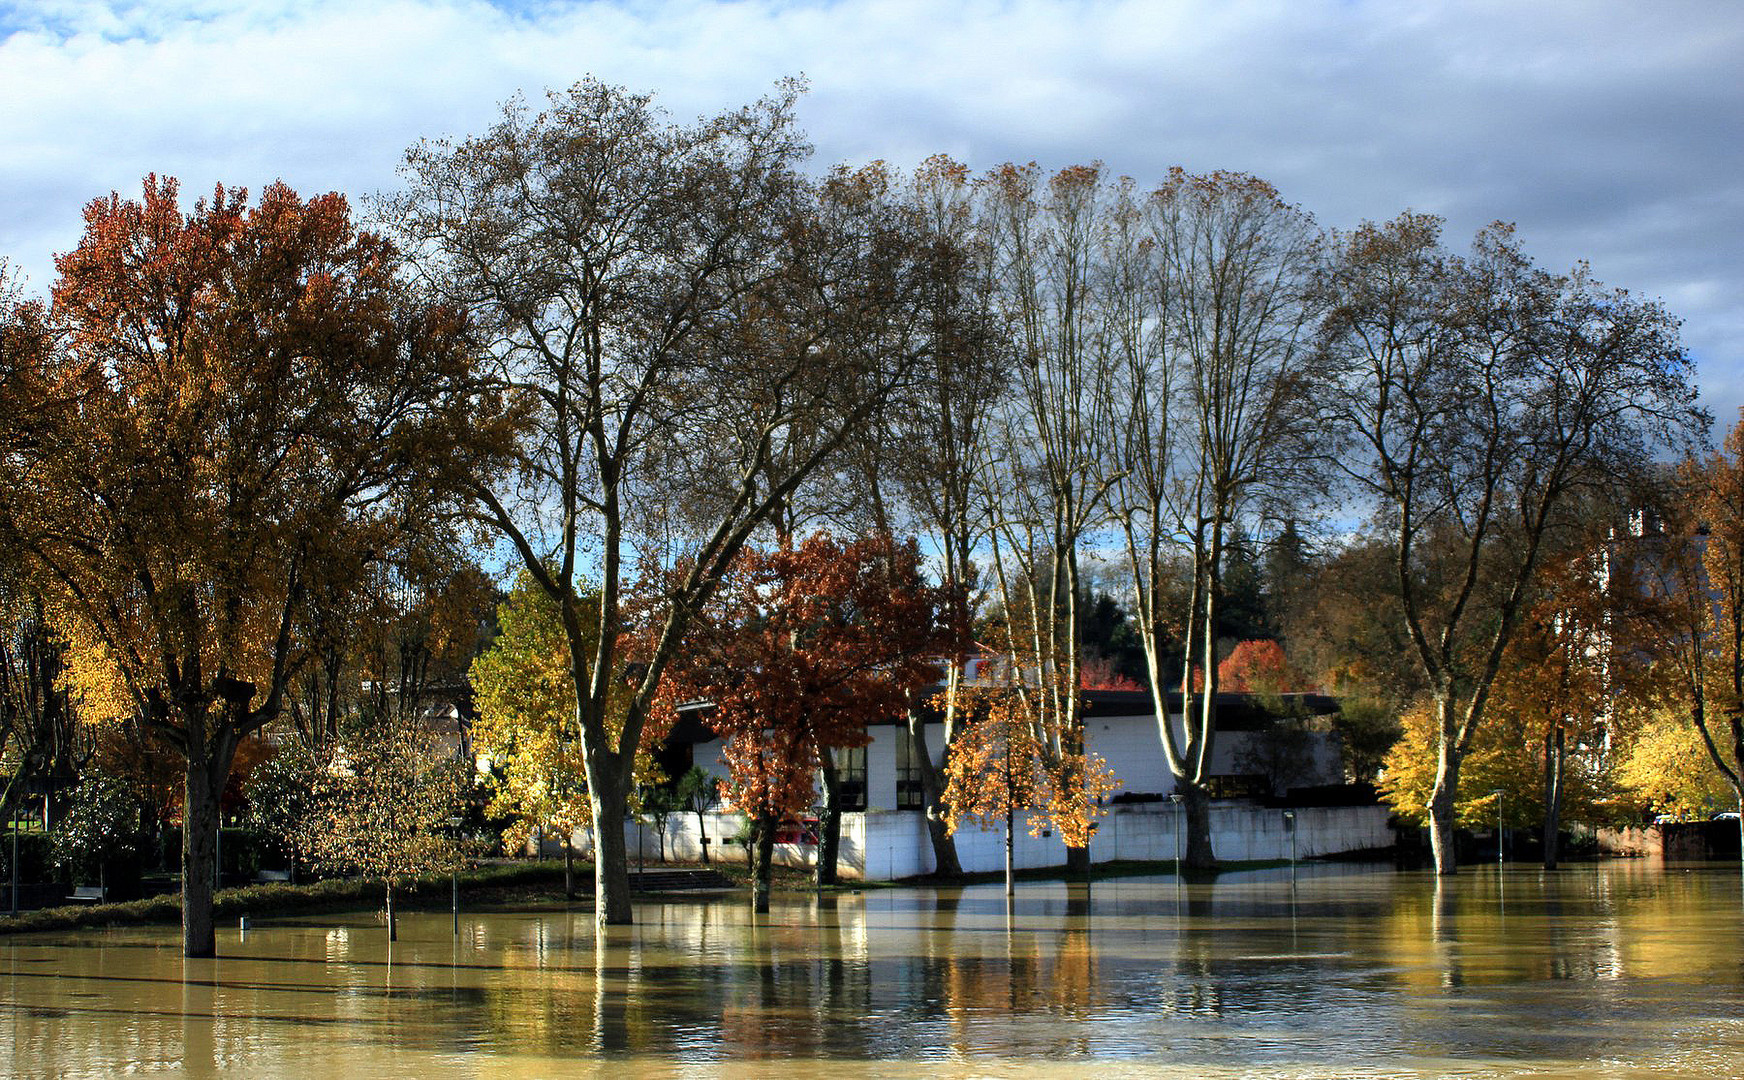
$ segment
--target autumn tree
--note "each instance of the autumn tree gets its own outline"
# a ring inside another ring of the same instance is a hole
[[[1673,801],[1675,788],[1684,792],[1675,803],[1686,807],[1695,800],[1689,791],[1706,785],[1651,780],[1653,759],[1677,759],[1676,745],[1696,735],[1706,753],[1706,763],[1721,777],[1744,812],[1744,421],[1741,417],[1717,452],[1687,460],[1669,484],[1666,499],[1649,507],[1641,534],[1619,548],[1644,567],[1648,593],[1657,601],[1663,619],[1656,643],[1663,675],[1658,700],[1662,712],[1681,718],[1691,730],[1660,751],[1636,750],[1634,781],[1662,801]]]
[[[1408,215],[1340,237],[1325,281],[1330,308],[1319,337],[1332,379],[1328,423],[1347,445],[1333,459],[1349,482],[1375,509],[1375,532],[1388,540],[1392,599],[1434,706],[1435,778],[1427,801],[1437,872],[1455,871],[1452,840],[1462,765],[1482,724],[1507,650],[1533,597],[1542,565],[1577,496],[1641,471],[1656,452],[1700,434],[1705,426],[1674,320],[1657,304],[1601,288],[1582,268],[1561,276],[1534,267],[1502,225],[1482,231],[1463,259],[1442,249],[1438,218]]]
[[[52,318],[65,337],[44,386],[77,386],[78,408],[60,408],[11,462],[21,486],[8,488],[0,520],[46,584],[56,624],[92,664],[110,669],[140,720],[184,756],[183,947],[190,957],[213,954],[212,897],[218,802],[240,740],[282,714],[291,677],[306,657],[297,616],[305,596],[334,582],[354,581],[461,461],[459,440],[487,444],[499,410],[469,387],[472,349],[460,317],[426,301],[398,277],[393,245],[355,227],[340,195],[303,200],[283,184],[270,185],[252,208],[242,190],[221,188],[184,213],[174,180],[147,177],[139,201],[112,195],[89,204],[80,246],[58,259]],[[54,408],[53,395],[31,398],[32,407]]]
[[[652,704],[694,616],[707,603],[741,547],[795,487],[839,449],[868,415],[907,380],[928,344],[912,318],[914,222],[870,186],[849,178],[814,184],[798,171],[808,150],[793,123],[796,83],[753,105],[690,124],[672,123],[650,100],[591,80],[554,94],[538,114],[517,101],[480,137],[420,143],[407,153],[405,195],[384,207],[442,293],[471,312],[490,337],[497,380],[526,404],[531,422],[514,470],[473,490],[474,517],[498,531],[562,616],[596,837],[597,916],[603,924],[631,921],[624,826]],[[634,627],[626,617],[626,579],[650,567],[683,567]],[[583,573],[597,584],[598,609],[585,613],[578,604]],[[619,725],[611,723],[618,686],[632,685]],[[632,657],[627,634],[645,643]]]
[[[1278,642],[1266,640],[1240,641],[1218,665],[1218,680],[1228,692],[1275,695],[1305,689],[1305,678],[1295,671]]]
[[[488,761],[497,777],[489,811],[513,819],[504,836],[505,847],[518,850],[533,838],[560,837],[564,851],[566,896],[575,896],[573,834],[594,828],[585,764],[576,721],[575,687],[569,664],[570,653],[558,607],[523,570],[497,612],[498,636],[471,664],[470,677],[477,714],[472,731],[474,750]],[[653,781],[658,772],[646,751],[638,756],[636,779],[640,787]],[[608,730],[620,724],[629,688],[621,687],[611,702]],[[589,593],[577,599],[577,607],[587,615],[598,605],[597,594]]]
[[[343,733],[333,762],[315,774],[308,815],[292,829],[293,846],[325,873],[354,873],[383,883],[389,941],[397,939],[395,890],[419,874],[449,870],[461,864],[467,852],[449,822],[463,811],[471,780],[472,763],[454,755],[442,740],[416,721],[390,713],[372,716]]]
[[[813,805],[813,775],[821,775],[824,799],[817,867],[819,884],[834,883],[841,824],[841,781],[832,752],[868,744],[868,723],[903,716],[912,693],[937,679],[935,660],[942,638],[939,592],[924,582],[917,545],[878,537],[843,543],[826,534],[765,551],[747,547],[717,605],[699,626],[691,655],[678,673],[673,693],[713,703],[709,724],[724,737],[723,756],[729,770],[727,797],[751,824],[758,907],[766,911],[774,833],[780,821]]]
[[[1006,896],[1014,894],[1014,851],[1016,814],[1045,802],[1046,778],[1041,768],[1042,756],[1034,742],[1030,723],[1013,712],[1018,700],[1010,694],[987,693],[978,689],[967,692],[966,711],[975,710],[944,768],[946,782],[943,797],[948,828],[954,833],[970,820],[983,829],[1003,828]]]
[[[947,781],[944,796],[950,828],[954,833],[966,821],[975,821],[982,829],[1003,828],[1007,896],[1013,893],[1013,851],[1016,814],[1025,813],[1030,836],[1040,836],[1057,831],[1067,850],[1087,850],[1098,821],[1106,812],[1102,800],[1120,784],[1102,757],[1087,751],[1064,756],[1050,755],[1036,742],[1037,721],[1024,713],[1038,699],[1014,693],[1009,685],[976,687],[964,690],[965,730],[945,770]]]

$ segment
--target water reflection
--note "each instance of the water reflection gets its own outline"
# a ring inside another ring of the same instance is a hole
[[[219,960],[182,961],[173,928],[0,939],[11,1073],[101,1077],[127,1069],[206,1075],[547,1075],[580,1058],[665,1068],[677,1062],[762,1061],[759,1073],[827,1059],[833,1072],[879,1072],[874,1063],[901,1059],[968,1074],[1008,1071],[1015,1061],[1117,1060],[1130,1070],[1159,1074],[1426,1075],[1513,1075],[1524,1070],[1573,1073],[1604,1061],[1607,1077],[1655,1071],[1730,1077],[1744,1054],[1739,882],[1734,867],[1681,870],[1626,863],[1558,871],[1476,869],[1452,879],[1324,866],[1181,885],[1171,879],[1027,885],[1008,901],[1000,886],[795,898],[758,917],[738,903],[644,904],[638,925],[597,934],[582,908],[475,915],[453,936],[447,912],[406,916],[393,949],[370,919],[259,920],[248,934],[225,934]]]

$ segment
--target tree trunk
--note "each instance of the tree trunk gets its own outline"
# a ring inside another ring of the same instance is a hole
[[[1005,817],[1004,851],[1005,889],[1006,897],[1014,896],[1014,810],[1008,805]]]
[[[628,925],[633,922],[628,876],[628,864],[624,825],[627,814],[627,800],[622,781],[615,768],[595,768],[589,767],[589,798],[593,813],[595,877],[595,915],[598,926]]]
[[[562,838],[564,855],[564,886],[566,899],[573,900],[576,896],[574,869],[573,833],[566,830]]]
[[[706,820],[704,812],[696,809],[695,814],[698,821],[698,829],[699,845],[702,863],[706,865],[710,863],[709,845],[706,828]]]
[[[1439,751],[1436,776],[1427,805],[1430,821],[1431,844],[1435,870],[1438,875],[1450,875],[1457,872],[1457,860],[1455,846],[1455,803],[1457,792],[1459,760],[1444,737]]]
[[[213,905],[215,890],[215,866],[220,787],[212,782],[213,771],[200,754],[191,754],[186,762],[182,865],[182,915],[185,957],[210,957],[216,954]]]
[[[1543,829],[1543,867],[1549,870],[1558,869],[1560,816],[1565,760],[1565,734],[1561,725],[1556,725],[1545,737],[1545,811]]]
[[[1090,870],[1089,846],[1078,847],[1066,846],[1066,869],[1069,876],[1081,879],[1088,879]]]
[[[392,880],[388,879],[386,886],[386,916],[388,939],[391,942],[397,941],[397,920],[394,899],[394,892]]]
[[[753,835],[752,869],[753,873],[753,909],[755,913],[767,913],[769,909],[774,841],[777,821],[772,814],[762,813],[755,820]]]
[[[1185,782],[1177,779],[1177,792],[1182,795],[1182,824],[1185,830],[1185,845],[1184,866],[1196,870],[1213,870],[1217,865],[1211,837],[1210,812],[1210,794],[1204,785]]]
[[[841,811],[840,778],[832,750],[828,747],[820,747],[820,760],[824,800],[815,870],[815,883],[819,888],[836,884],[841,830]]]
[[[942,786],[926,742],[924,714],[912,707],[908,714],[908,732],[911,743],[911,760],[917,763],[922,789],[923,807],[935,862],[934,876],[942,878],[960,878],[963,872],[941,801]]]

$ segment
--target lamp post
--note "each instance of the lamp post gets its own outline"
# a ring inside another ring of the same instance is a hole
[[[1503,801],[1504,790],[1499,788],[1493,789],[1491,793],[1496,799],[1498,825],[1497,832],[1498,855],[1497,860],[1499,872],[1503,864],[1504,848]]]
[[[1296,819],[1295,811],[1287,810],[1282,813],[1285,831],[1288,835],[1290,842],[1290,860],[1293,879],[1295,874],[1297,858]]]
[[[451,883],[452,929],[453,934],[457,939],[459,931],[458,906],[458,860],[451,861]],[[464,820],[458,816],[448,818],[448,824],[456,840]]]
[[[1183,855],[1183,830],[1182,809],[1183,797],[1178,793],[1173,793],[1168,796],[1170,802],[1174,804],[1178,810],[1175,819],[1176,848],[1175,875],[1179,885]]]
[[[9,814],[11,838],[11,852],[10,867],[11,871],[10,896],[10,911],[12,915],[17,916],[19,910],[18,903],[19,877],[16,805]]]

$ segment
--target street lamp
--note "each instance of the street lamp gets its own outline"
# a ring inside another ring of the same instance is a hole
[[[18,903],[19,872],[18,859],[17,820],[17,809],[15,805],[10,812],[11,850],[10,865],[11,869],[10,904],[11,914],[16,916],[19,910]]]
[[[458,937],[459,930],[458,907],[458,859],[451,860],[451,880],[452,918],[453,936]],[[447,823],[457,839],[464,819],[458,816],[451,816]]]
[[[1178,793],[1172,793],[1167,797],[1181,813],[1177,813],[1175,824],[1177,854],[1175,862],[1175,874],[1178,886],[1181,872],[1183,841],[1183,796]]]
[[[1290,859],[1293,878],[1295,873],[1297,857],[1296,822],[1295,811],[1287,810],[1282,813],[1285,831],[1288,835],[1290,842]]]
[[[1493,789],[1491,793],[1496,799],[1498,825],[1497,832],[1498,855],[1497,859],[1499,871],[1503,864],[1504,842],[1503,807],[1503,789]]]

